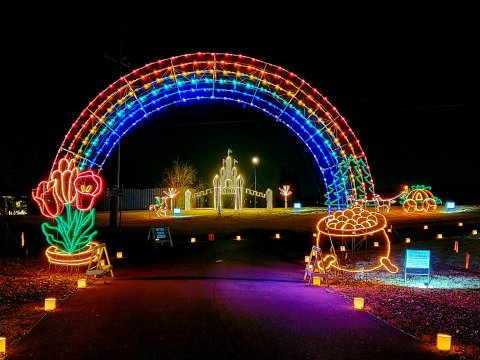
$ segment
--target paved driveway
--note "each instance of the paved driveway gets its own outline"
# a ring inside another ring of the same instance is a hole
[[[175,243],[173,248],[164,245],[158,249],[145,248],[134,256],[113,260],[115,277],[99,278],[85,289],[81,289],[45,317],[11,352],[7,359],[65,360],[106,359],[353,359],[429,359],[442,358],[434,348],[417,340],[363,311],[356,311],[349,300],[325,287],[309,286],[303,281],[303,245],[293,245],[293,239],[225,240],[191,243]],[[142,248],[140,240],[137,249]]]

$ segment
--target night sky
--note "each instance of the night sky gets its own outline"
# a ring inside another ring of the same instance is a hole
[[[2,24],[3,82],[3,103],[0,137],[2,155],[0,159],[0,194],[27,195],[48,173],[65,135],[84,108],[103,90],[121,76],[150,62],[188,53],[205,52],[226,52],[246,55],[290,70],[322,93],[346,119],[366,153],[377,193],[386,197],[398,193],[405,184],[431,186],[433,194],[445,201],[451,200],[459,204],[480,204],[479,126],[480,122],[479,80],[480,6],[475,2],[458,1],[448,4],[419,5],[414,2],[373,4],[332,1],[293,2],[287,6],[275,1],[268,5],[245,1],[232,5],[227,2],[155,2],[129,1],[82,2],[59,7],[45,2],[28,5],[18,2],[3,14],[16,26]],[[161,115],[143,120],[121,143],[121,182],[124,188],[149,188],[161,184],[163,171],[178,159],[195,167],[204,183],[210,184],[229,148],[249,186],[253,183],[252,156],[260,156],[260,163],[257,167],[257,188],[277,191],[282,173],[298,177],[301,197],[323,201],[324,187],[310,153],[288,128],[256,110],[217,102],[169,109]],[[113,154],[107,161],[103,172],[110,187],[115,180],[117,156]]]

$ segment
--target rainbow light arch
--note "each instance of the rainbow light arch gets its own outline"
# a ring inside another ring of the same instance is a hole
[[[280,67],[248,56],[225,53],[200,52],[176,56],[147,64],[118,79],[91,101],[72,125],[58,151],[52,167],[53,172],[61,158],[75,159],[80,171],[88,169],[100,171],[118,141],[143,119],[172,105],[187,104],[194,101],[223,100],[258,109],[284,124],[300,138],[313,156],[323,177],[326,189],[326,206],[340,208],[347,207],[349,195],[359,199],[374,193],[374,185],[366,157],[360,143],[344,118],[330,102],[321,93],[295,74]]]

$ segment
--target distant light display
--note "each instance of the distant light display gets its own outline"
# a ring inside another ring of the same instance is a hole
[[[324,95],[293,73],[281,67],[247,56],[224,53],[194,53],[164,59],[147,64],[118,79],[91,101],[72,125],[58,151],[52,168],[56,169],[62,159],[76,160],[79,172],[91,170],[100,171],[115,146],[130,130],[144,119],[168,107],[203,101],[219,100],[255,108],[288,127],[301,140],[313,156],[325,185],[325,204],[330,208],[346,208],[350,194],[358,199],[374,193],[374,185],[365,154],[358,140],[344,118]],[[62,203],[50,202],[50,191],[44,193],[44,212],[51,217],[59,214]],[[74,195],[71,189],[65,189],[64,200]],[[48,190],[56,185],[47,183],[41,187]],[[62,172],[68,179],[69,173]]]
[[[168,210],[168,204],[166,200],[167,199],[169,198],[171,203],[170,209],[174,208],[173,207],[173,199],[179,194],[179,190],[178,190],[174,188],[168,188],[167,191],[163,191],[165,195],[166,196],[161,198],[164,199],[164,203],[166,204],[166,210]]]
[[[285,209],[287,209],[288,205],[287,201],[288,197],[289,196],[293,193],[292,192],[290,189],[290,185],[283,185],[282,188],[279,188],[280,194],[280,195],[284,197],[284,201]]]
[[[431,213],[436,211],[438,205],[443,203],[442,200],[434,196],[431,191],[431,187],[422,185],[412,185],[405,194],[402,195],[399,202],[402,206],[404,211],[408,213],[420,212]]]
[[[273,206],[273,192],[268,187],[265,193],[245,187],[245,181],[243,175],[239,173],[239,171],[236,165],[239,162],[231,156],[232,150],[228,149],[226,158],[222,159],[222,165],[218,172],[213,178],[213,187],[196,192],[191,197],[198,198],[213,193],[213,201],[215,209],[219,212],[221,212],[223,208],[223,197],[226,195],[233,195],[234,199],[234,210],[243,210],[244,194],[252,195],[256,197],[266,198],[267,210],[272,210]],[[190,207],[190,195],[185,191],[185,208]],[[259,159],[255,156],[255,164],[258,164]]]
[[[408,191],[409,191],[408,186],[404,186],[401,192],[393,197],[387,198],[382,198],[379,194],[374,194],[370,197],[366,197],[358,199],[355,198],[351,195],[348,197],[349,207],[358,206],[363,208],[368,207],[375,207],[376,212],[380,212],[381,209],[385,209],[387,213],[390,211],[391,205],[395,203],[397,199],[403,196],[407,195]]]
[[[317,234],[316,245],[322,249],[323,254],[324,270],[333,268],[340,271],[353,272],[368,272],[376,270],[383,269],[390,273],[394,273],[398,272],[398,267],[393,264],[390,259],[390,241],[385,229],[387,222],[383,215],[363,209],[359,206],[354,206],[353,208],[342,211],[337,211],[321,219],[317,224]],[[337,250],[343,254],[339,256],[337,254]]]

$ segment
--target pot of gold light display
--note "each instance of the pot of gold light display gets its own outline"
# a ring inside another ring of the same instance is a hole
[[[362,297],[355,297],[354,300],[354,309],[358,310],[362,310],[364,307],[364,298]]]
[[[5,353],[6,353],[6,337],[0,337],[0,354]]]
[[[77,280],[77,284],[78,288],[86,288],[87,286],[87,280],[84,278],[82,278]]]
[[[391,262],[390,257],[390,240],[386,231],[387,225],[386,218],[381,214],[364,209],[359,206],[355,206],[345,210],[340,210],[323,218],[318,222],[316,227],[318,232],[316,246],[322,249],[325,270],[334,269],[347,272],[367,272],[381,269],[393,273],[398,272],[398,267]],[[349,253],[352,253],[361,247],[359,245],[368,237],[372,237],[376,250],[370,254],[368,258],[361,266],[359,261],[355,263],[351,261],[354,256],[339,256],[331,249],[347,250],[345,243],[349,242]]]
[[[56,298],[51,297],[49,298],[45,298],[44,307],[45,310],[47,311],[51,311],[56,309]]]
[[[438,333],[437,336],[437,349],[440,350],[445,351],[449,351],[451,347],[451,335],[442,333]]]

